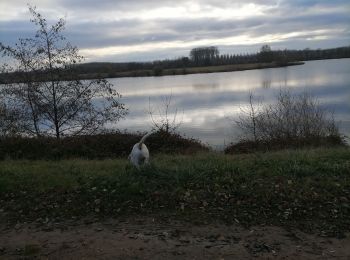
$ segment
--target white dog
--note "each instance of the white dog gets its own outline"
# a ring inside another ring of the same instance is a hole
[[[147,147],[144,143],[147,137],[151,135],[153,133],[151,132],[143,136],[141,140],[133,146],[133,148],[128,158],[131,162],[136,168],[140,169],[140,166],[144,164],[148,164],[149,162],[149,151]]]

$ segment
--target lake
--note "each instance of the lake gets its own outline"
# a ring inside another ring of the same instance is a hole
[[[153,77],[120,78],[110,79],[119,93],[123,94],[122,101],[129,108],[129,113],[124,120],[118,122],[117,127],[121,130],[126,129],[130,131],[149,131],[152,127],[152,122],[149,112],[151,107],[155,120],[159,119],[159,111],[163,111],[165,99],[171,97],[168,118],[173,119],[177,109],[177,122],[181,123],[178,130],[181,134],[198,139],[216,149],[221,150],[226,145],[233,141],[237,141],[241,134],[233,122],[240,114],[242,109],[246,108],[248,104],[250,91],[262,103],[270,103],[275,101],[280,89],[287,89],[292,93],[300,93],[306,91],[318,99],[321,105],[332,111],[342,133],[350,136],[350,59],[307,61],[304,65],[266,69],[230,72]]]

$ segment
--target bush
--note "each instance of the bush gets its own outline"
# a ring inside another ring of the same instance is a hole
[[[163,69],[160,67],[155,67],[153,70],[154,77],[155,76],[162,76],[163,74]]]
[[[122,157],[127,157],[131,150],[134,144],[140,140],[143,134],[139,133],[124,133],[119,132],[115,133],[106,133],[94,135],[88,135],[72,137],[66,137],[59,140],[52,138],[45,137],[39,138],[34,138],[16,137],[0,139],[0,159],[10,158],[11,159],[47,159],[51,160],[74,158],[100,159]],[[151,154],[158,153],[194,153],[200,151],[208,150],[209,149],[198,141],[193,139],[183,137],[177,134],[170,134],[162,132],[157,132],[149,137],[146,142]]]
[[[340,133],[332,115],[329,111],[321,107],[320,103],[314,98],[306,93],[294,95],[287,91],[281,91],[278,96],[276,103],[263,106],[259,108],[253,104],[253,97],[250,93],[250,107],[236,122],[238,126],[244,134],[239,142],[235,144],[230,144],[224,151],[228,153],[237,152],[247,152],[255,150],[265,150],[301,147],[306,146],[339,145],[345,145],[345,141]]]

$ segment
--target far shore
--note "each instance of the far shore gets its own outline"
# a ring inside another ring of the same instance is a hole
[[[226,65],[214,66],[198,67],[178,68],[170,69],[148,70],[138,70],[122,72],[97,73],[81,74],[79,75],[80,79],[108,78],[133,77],[143,77],[156,76],[179,75],[195,74],[204,73],[229,72],[235,71],[239,71],[261,69],[272,68],[285,67],[287,66],[302,65],[306,63],[301,61],[295,61],[297,62],[280,63],[276,62],[268,63],[260,63],[240,64]]]
[[[261,63],[235,64],[231,65],[210,66],[200,67],[190,67],[167,69],[159,69],[161,68],[142,70],[120,71],[111,72],[95,73],[82,73],[78,74],[78,79],[83,80],[105,78],[139,77],[153,77],[157,76],[178,75],[196,74],[203,73],[207,73],[228,72],[250,70],[271,68],[288,67],[286,66],[302,65],[306,63],[302,61],[294,61],[296,62],[279,63],[281,62]],[[0,74],[0,84],[18,83],[23,82],[21,79],[22,77],[15,75],[10,76],[10,77]],[[72,74],[66,75],[62,73],[56,77],[55,80],[68,80],[77,79],[76,74],[70,75]],[[35,75],[32,79],[32,81],[47,81],[48,79],[43,75]]]

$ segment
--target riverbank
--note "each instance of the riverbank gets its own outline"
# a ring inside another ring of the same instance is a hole
[[[99,73],[81,74],[78,76],[82,79],[91,79],[103,77],[104,78],[110,78],[133,77],[142,77],[155,76],[178,75],[196,74],[203,73],[210,73],[225,72],[238,71],[271,68],[285,67],[288,66],[303,65],[305,62],[298,61],[296,62],[280,63],[276,62],[268,63],[256,63],[242,64],[226,65],[216,66],[196,67],[165,69],[141,70],[125,71],[127,72],[119,72]]]
[[[346,148],[319,148],[315,149],[292,150],[244,155],[229,155],[207,152],[189,156],[181,155],[153,155],[151,165],[139,171],[133,168],[126,159],[102,160],[18,161],[8,160],[0,161],[0,258],[13,259],[21,258],[86,259],[106,258],[125,259],[143,258],[162,259],[210,259],[214,257],[248,259],[253,257],[283,259],[312,259],[322,257],[331,258],[336,257],[349,258],[350,226],[350,150]]]
[[[153,155],[151,165],[139,171],[132,167],[126,159],[101,160],[19,161],[6,160],[0,162],[0,219],[2,223],[13,227],[18,223],[34,223],[52,228],[58,223],[90,217],[96,219],[115,218],[127,218],[135,215],[150,216],[163,216],[195,223],[209,223],[218,221],[228,224],[236,223],[244,227],[259,225],[271,225],[289,228],[296,228],[304,231],[327,236],[344,237],[345,232],[350,231],[350,192],[350,150],[348,148],[289,150],[275,152],[244,155],[226,155],[209,152],[188,156],[180,155]]]

